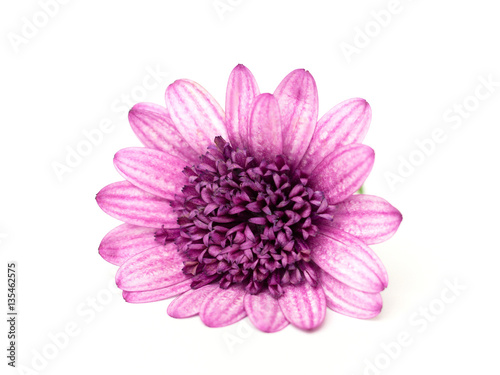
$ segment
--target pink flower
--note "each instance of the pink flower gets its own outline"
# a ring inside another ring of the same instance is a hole
[[[105,236],[98,250],[104,259],[120,267],[115,278],[126,301],[134,303],[152,302],[178,296],[168,306],[168,314],[176,319],[198,315],[207,326],[220,327],[234,323],[247,316],[258,329],[267,332],[279,331],[290,323],[301,329],[313,329],[323,322],[327,307],[341,314],[364,319],[376,316],[382,309],[381,292],[388,284],[387,272],[377,256],[367,245],[385,241],[395,233],[402,219],[400,212],[382,198],[354,193],[360,188],[370,172],[374,161],[374,151],[361,143],[368,129],[372,111],[364,99],[350,99],[337,105],[317,121],[318,99],[316,84],[310,73],[304,70],[295,70],[285,77],[273,94],[261,94],[253,75],[245,66],[239,64],[230,75],[226,97],[226,114],[201,85],[189,80],[177,80],[166,89],[166,108],[151,103],[138,103],[128,114],[134,132],[146,147],[122,149],[115,155],[114,164],[126,180],[108,185],[97,194],[97,202],[103,211],[124,222]]]

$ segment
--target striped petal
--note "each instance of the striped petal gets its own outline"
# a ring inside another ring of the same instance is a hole
[[[380,293],[367,293],[352,288],[338,281],[327,273],[322,271],[320,278],[326,298],[327,307],[336,312],[344,315],[361,319],[367,319],[372,318],[378,315],[382,308],[382,299]]]
[[[284,153],[288,158],[292,167],[299,163],[306,151],[313,135],[316,124],[318,112],[318,97],[316,85],[314,79],[310,73],[302,69],[298,69],[293,71],[284,78],[274,93],[279,103],[281,114],[283,129],[283,149]]]
[[[283,153],[282,140],[282,130],[280,112],[278,102],[272,94],[260,94],[255,100],[249,123],[249,135],[248,146],[251,153],[259,161],[264,159],[274,161],[275,157]]]
[[[388,283],[386,270],[379,258],[371,249],[358,239],[342,231],[331,231],[326,235],[322,233],[310,239],[311,255],[312,260],[321,268],[335,278],[345,284],[351,287],[365,292],[374,293],[382,291]]]
[[[173,124],[167,111],[164,107],[151,103],[138,103],[130,110],[128,118],[133,131],[145,146],[151,148],[159,150],[179,158],[183,160],[187,163],[197,163],[199,155],[184,139]]]
[[[166,287],[154,290],[146,291],[123,291],[122,295],[126,302],[133,303],[143,303],[154,302],[167,299],[178,295],[191,289],[191,279],[187,279],[179,283]]]
[[[155,233],[158,229],[137,226],[128,224],[122,224],[109,232],[102,240],[99,247],[99,254],[107,261],[115,265],[122,265],[128,259],[143,251],[159,245],[155,240]],[[165,231],[173,238],[179,234],[178,228]]]
[[[169,243],[165,246],[160,246],[144,251],[131,258],[120,267],[116,275],[116,282],[118,287],[123,290],[132,291],[145,291],[163,288],[180,283],[189,277],[182,272],[183,263],[183,259],[177,250],[176,244]]]
[[[168,200],[156,196],[148,193],[138,188],[126,181],[113,183],[103,188],[96,196],[96,200],[101,209],[108,214],[119,220],[135,225],[156,228],[160,228],[164,226],[168,228],[173,228],[177,227],[177,216],[174,212]]]
[[[213,290],[207,295],[202,304],[199,311],[200,317],[204,324],[210,327],[221,327],[233,324],[242,319],[246,316],[244,305],[244,301],[245,291],[237,287],[231,287],[227,289],[222,289],[219,287]]]
[[[209,293],[215,289],[220,287],[216,284],[210,284],[197,289],[191,289],[179,296],[170,303],[167,310],[168,315],[175,318],[185,318],[193,316],[198,314],[200,310],[202,304],[205,299]]]
[[[178,80],[167,87],[165,98],[166,98],[167,110],[173,123],[178,131],[194,150],[199,154],[205,154],[208,146],[212,145],[215,137],[220,135],[227,140],[227,134],[224,122],[224,113],[219,105],[205,89],[195,82],[188,80]]]
[[[279,331],[286,327],[289,323],[282,312],[277,299],[273,297],[267,292],[262,292],[256,295],[246,294],[244,300],[244,306],[250,320],[254,325],[255,327],[264,332],[270,333]]]
[[[383,242],[392,237],[397,230],[402,220],[402,216],[399,211],[385,200],[376,196],[356,194],[335,205],[333,215],[333,221],[325,221],[320,226],[321,231],[328,234],[333,229],[341,230],[350,234],[356,237],[367,244],[374,244]]]
[[[290,284],[284,288],[284,294],[279,300],[279,305],[287,320],[293,325],[299,328],[307,330],[318,327],[324,321],[326,310],[326,301],[324,292],[321,286],[314,288],[309,283],[305,282],[297,286]]]
[[[163,198],[173,200],[176,194],[180,194],[182,187],[186,184],[186,180],[185,176],[182,172],[186,165],[184,161],[174,156],[165,153],[161,151],[145,148],[127,148],[121,150],[115,154],[114,160],[114,164],[117,170],[130,182],[139,188],[147,192]]]
[[[344,101],[333,108],[328,112],[318,121],[314,134],[307,150],[299,166],[302,171],[309,173],[329,154],[335,151],[338,146],[354,143],[361,143],[367,133],[371,119],[371,109],[368,103],[363,99],[355,98]]]
[[[229,78],[226,94],[225,114],[225,118],[229,140],[231,144],[234,148],[240,147],[244,148],[248,148],[248,121],[254,99],[260,92],[256,81],[250,70],[240,64],[233,69]]]
[[[370,147],[360,144],[352,144],[341,148],[335,152],[330,154],[315,168],[311,174],[311,184],[318,190],[323,192],[329,204],[333,205],[342,201],[357,191],[362,185],[371,171],[374,161],[374,152]]]

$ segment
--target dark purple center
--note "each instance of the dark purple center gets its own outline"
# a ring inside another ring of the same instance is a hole
[[[314,224],[316,218],[332,219],[327,212],[328,204],[323,194],[308,187],[308,176],[296,169],[292,170],[283,156],[277,156],[274,161],[257,161],[243,149],[234,149],[221,137],[215,137],[215,146],[211,146],[206,154],[200,157],[202,163],[193,167],[186,167],[183,171],[190,181],[182,189],[183,195],[178,197],[173,205],[179,216],[180,236],[174,241],[185,257],[183,272],[193,276],[191,285],[193,289],[217,282],[221,288],[227,288],[234,284],[239,284],[252,294],[257,294],[266,289],[276,298],[282,296],[284,285],[308,282],[315,286],[318,280],[316,267],[310,259],[310,249],[307,242],[308,238],[316,235],[318,228]]]

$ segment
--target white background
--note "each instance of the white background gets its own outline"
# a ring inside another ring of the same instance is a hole
[[[39,1],[2,2],[0,13],[1,34],[0,85],[1,112],[0,171],[2,178],[0,200],[0,311],[6,310],[6,262],[18,262],[18,366],[24,366],[22,372],[6,366],[7,324],[0,331],[1,373],[86,374],[234,374],[278,373],[299,374],[450,374],[493,373],[498,370],[499,333],[499,185],[500,87],[479,88],[480,99],[473,99],[481,79],[500,82],[499,6],[494,0],[458,1],[402,0],[384,27],[374,25],[375,14],[388,9],[390,1],[314,1],[222,0],[231,9],[219,16],[212,0],[180,1],[69,1],[44,19]],[[392,240],[374,247],[388,269],[390,284],[383,293],[384,309],[376,319],[363,321],[328,312],[324,326],[310,334],[291,327],[272,335],[256,332],[247,321],[221,329],[206,328],[198,318],[176,320],[166,316],[167,301],[138,305],[126,304],[112,283],[116,268],[103,261],[96,250],[102,237],[119,222],[102,213],[95,202],[95,194],[107,184],[121,179],[112,164],[112,155],[121,148],[140,145],[123,115],[123,96],[138,95],[150,68],[166,73],[139,100],[162,104],[165,87],[177,78],[191,78],[206,87],[223,106],[228,75],[237,62],[245,64],[255,74],[262,92],[272,92],[285,75],[295,68],[307,68],[317,80],[321,115],[338,102],[353,97],[364,97],[372,105],[373,119],[366,143],[376,150],[375,167],[365,186],[368,193],[386,198],[402,212],[405,220]],[[95,129],[108,118],[113,129],[60,180],[53,169],[54,162],[64,164],[69,148],[75,149],[86,139],[82,131]],[[387,181],[387,172],[397,174],[402,160],[411,158],[419,164],[392,189]],[[444,132],[445,141],[434,146],[429,155],[422,157],[415,142],[429,138],[438,128]],[[348,60],[341,47],[343,42],[356,47],[355,36],[368,27],[372,37]],[[393,359],[385,354],[384,345],[395,341],[406,331],[410,344],[399,350],[392,344]],[[55,349],[50,337],[59,336],[70,324],[75,334]],[[464,103],[468,111],[454,121],[442,117]],[[466,287],[455,295],[444,291],[454,281]],[[34,31],[23,25],[35,19],[40,26]],[[424,319],[421,307],[435,312]]]

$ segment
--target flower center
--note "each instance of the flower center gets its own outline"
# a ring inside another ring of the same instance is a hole
[[[319,217],[332,219],[327,212],[328,204],[323,194],[308,187],[308,176],[296,169],[292,171],[283,156],[277,156],[274,161],[257,161],[243,149],[234,149],[221,137],[215,137],[215,146],[209,147],[208,152],[200,157],[202,163],[193,167],[186,167],[183,172],[188,178],[188,182],[182,189],[183,196],[178,196],[172,207],[177,211],[180,235],[175,242],[185,257],[183,273],[193,275],[191,287],[195,289],[217,281],[221,288],[227,288],[234,284],[239,284],[252,294],[257,294],[266,289],[276,298],[282,296],[284,285],[308,282],[315,286],[317,282],[317,270],[310,258],[310,249],[307,242],[308,238],[316,235],[318,229],[314,222]]]

